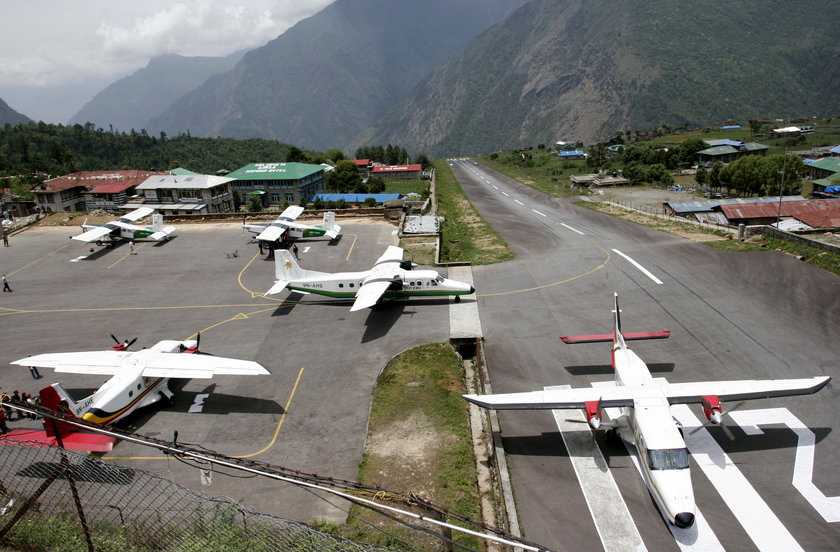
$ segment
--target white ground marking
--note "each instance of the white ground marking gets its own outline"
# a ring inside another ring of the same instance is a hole
[[[74,259],[72,259],[68,262],[78,262],[87,258],[87,255],[83,255],[85,256],[81,256]]]
[[[304,246],[303,253],[305,253],[309,252],[310,248],[310,246],[306,246],[305,248]]]
[[[514,200],[516,203],[520,205],[524,205],[524,203],[518,200]]]
[[[540,212],[535,209],[532,209],[532,211],[541,216],[546,217],[546,215]]]
[[[501,192],[504,196],[509,197],[510,197],[509,194],[503,191]]]
[[[584,232],[583,232],[572,227],[564,223],[560,223],[560,225],[570,230],[579,234],[580,235],[585,235]]]
[[[698,465],[714,486],[745,531],[761,551],[797,551],[802,549],[798,543],[708,431],[704,428],[693,433],[694,428],[702,425],[701,421],[690,409],[687,405],[676,405],[671,407],[671,412],[684,428],[684,438],[691,453]]]
[[[563,439],[596,528],[605,551],[609,552],[614,551],[621,552],[634,550],[643,552],[646,548],[624,500],[586,421],[581,410],[553,410],[552,412]],[[545,387],[545,390],[568,389],[570,385]],[[584,423],[577,423],[569,419],[578,420]]]
[[[493,188],[498,190],[498,187],[496,185],[492,185]]]
[[[812,480],[815,451],[815,434],[791,412],[785,408],[771,408],[731,412],[730,417],[749,435],[764,434],[758,425],[784,424],[796,434],[798,440],[793,471],[792,484],[822,517],[828,522],[840,522],[840,496],[828,497],[816,487]]]
[[[195,398],[195,402],[191,405],[188,411],[190,413],[197,413],[202,412],[205,400],[209,397],[209,394],[197,394]]]
[[[664,283],[633,259],[622,252],[616,249],[612,249],[612,251],[623,257],[656,283],[660,285]]]

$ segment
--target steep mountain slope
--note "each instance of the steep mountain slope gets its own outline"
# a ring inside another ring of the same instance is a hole
[[[159,115],[175,101],[200,85],[213,75],[229,71],[244,56],[244,50],[224,57],[187,57],[175,54],[160,56],[151,60],[146,67],[112,84],[98,94],[70,119],[70,124],[92,122],[98,127],[107,128],[111,125],[117,130],[126,131],[144,129],[151,118]]]
[[[412,151],[424,151],[435,155],[478,152],[552,142],[558,139],[592,142],[622,131],[685,124],[704,125],[731,118],[831,115],[840,112],[840,69],[825,60],[835,59],[840,52],[840,4],[807,0],[792,3],[779,0],[728,2],[712,0],[686,10],[686,4],[657,0],[642,2],[613,2],[605,0],[534,0],[485,32],[438,69],[378,123],[352,140],[351,146],[397,142]]]
[[[0,99],[0,125],[8,124],[15,125],[22,123],[30,122],[29,118],[11,108],[4,100]]]
[[[260,137],[277,139],[306,148],[323,149],[342,146],[401,99],[427,74],[488,26],[502,19],[510,10],[523,4],[524,0],[338,0],[319,13],[299,23],[265,46],[248,53],[231,72],[216,77],[183,98],[149,125],[172,134],[187,131],[196,136]]]

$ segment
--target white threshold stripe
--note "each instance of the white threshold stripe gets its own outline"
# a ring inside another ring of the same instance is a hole
[[[560,225],[570,230],[579,234],[580,235],[585,235],[584,232],[583,232],[572,227],[564,223],[560,223]]]
[[[532,211],[541,216],[545,217],[548,216],[540,212],[535,209],[532,209]]]
[[[581,410],[552,410],[553,415],[564,442],[597,531],[605,551],[613,552],[635,551],[639,552],[647,550],[617,485],[586,421]],[[545,390],[568,389],[569,385],[544,387]],[[583,423],[577,423],[569,419],[578,420]]]
[[[649,271],[633,259],[624,253],[616,249],[612,249],[612,251],[626,259],[644,274],[647,276],[657,284],[661,285],[664,283],[660,280]]]

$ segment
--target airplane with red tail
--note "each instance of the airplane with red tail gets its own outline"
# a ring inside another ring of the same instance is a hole
[[[99,351],[41,354],[14,361],[15,365],[51,368],[57,372],[113,376],[91,395],[78,401],[74,400],[59,383],[54,383],[40,391],[41,406],[91,422],[102,424],[111,424],[142,408],[164,401],[170,406],[174,403],[174,395],[168,386],[170,378],[210,378],[216,375],[268,375],[269,371],[256,362],[215,356],[199,351],[200,333],[196,340],[179,341],[164,340],[147,349],[133,351],[127,350],[136,340],[122,342],[111,336],[117,342],[111,349]],[[115,439],[80,431],[70,424],[56,422],[65,448],[71,449],[106,452],[111,450]],[[56,445],[55,428],[50,420],[44,419],[44,431],[14,430],[4,436],[14,440],[33,440]]]
[[[625,343],[632,340],[669,338],[670,331],[622,333],[618,297],[615,293],[613,334],[560,337],[567,344],[612,341],[612,365],[615,371],[615,385],[611,387],[578,388],[489,395],[466,394],[463,398],[482,407],[495,410],[510,409],[583,409],[588,423],[593,430],[604,429],[611,431],[637,448],[645,480],[663,515],[672,524],[681,528],[690,527],[695,521],[695,503],[689,469],[688,451],[680,428],[670,411],[670,406],[677,404],[701,404],[708,423],[720,425],[726,412],[722,408],[722,402],[811,394],[828,385],[829,376],[794,379],[669,383],[663,378],[653,378],[647,366]],[[621,408],[622,415],[612,420],[602,421],[602,409],[610,407]]]

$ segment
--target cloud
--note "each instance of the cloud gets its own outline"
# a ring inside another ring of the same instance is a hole
[[[190,56],[223,56],[238,50],[258,47],[281,34],[296,22],[321,10],[334,0],[210,0],[145,0],[141,2],[114,2],[110,0],[30,0],[25,3],[10,3],[0,23],[0,88],[12,86],[58,86],[90,79],[116,79],[145,66],[151,58],[170,52]]]

